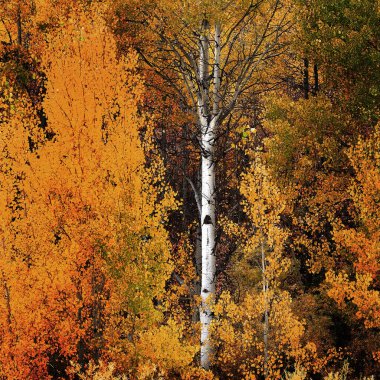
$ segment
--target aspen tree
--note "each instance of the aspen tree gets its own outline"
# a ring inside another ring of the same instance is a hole
[[[238,298],[224,291],[215,308],[218,317],[214,327],[214,338],[218,349],[217,364],[226,378],[254,378],[254,376],[262,376],[266,379],[280,379],[287,364],[295,361],[310,369],[317,364],[315,345],[304,340],[305,326],[292,309],[292,299],[289,292],[282,285],[291,268],[291,261],[286,254],[286,242],[289,232],[280,225],[280,217],[286,207],[286,199],[274,183],[260,153],[254,152],[251,156],[253,163],[242,179],[240,189],[244,197],[243,206],[249,222],[245,225],[237,225],[227,220],[222,220],[235,238],[242,237],[245,242],[229,273],[238,287]]]
[[[226,147],[218,147],[218,137],[223,134],[223,123],[239,109],[239,102],[256,85],[260,82],[260,72],[263,63],[280,52],[281,47],[280,38],[286,28],[287,23],[285,6],[280,0],[241,1],[233,3],[226,1],[185,3],[177,1],[142,4],[127,2],[127,12],[133,15],[134,25],[140,22],[149,42],[138,47],[140,56],[147,66],[164,79],[178,95],[183,103],[193,113],[198,130],[197,136],[199,144],[201,184],[192,186],[197,203],[201,230],[201,251],[202,260],[201,291],[202,305],[200,310],[201,330],[201,366],[206,369],[210,367],[212,350],[209,337],[209,327],[213,317],[212,306],[215,300],[216,284],[216,239],[217,217],[216,195],[219,190],[216,181],[217,151]]]

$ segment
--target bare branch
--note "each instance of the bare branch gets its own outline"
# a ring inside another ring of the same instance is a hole
[[[189,177],[185,176],[186,179],[189,183],[194,193],[194,195],[198,210],[199,214],[199,218],[201,218],[201,200],[199,192],[195,186],[193,182]]]

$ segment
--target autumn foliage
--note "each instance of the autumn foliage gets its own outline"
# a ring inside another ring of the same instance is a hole
[[[380,373],[380,131],[378,66],[380,5],[373,1],[275,0],[226,2],[41,0],[35,1],[0,1],[0,380],[75,379],[254,379],[258,380],[375,379]],[[192,98],[200,89],[216,100],[215,112],[203,105],[213,119],[219,108],[224,116],[213,139],[215,179],[215,275],[212,281],[216,290],[206,305],[201,303],[201,229],[211,221],[200,217],[203,195],[200,190],[202,159],[209,158],[198,125],[200,99]],[[210,366],[200,368],[200,317],[206,306],[210,316]],[[203,54],[215,62],[204,79],[197,77]],[[218,77],[212,77],[222,67],[221,95],[218,99]],[[220,36],[208,32],[221,26]],[[208,45],[207,54],[197,48]]]
[[[125,368],[162,356],[161,366],[166,369],[184,366],[192,359],[192,347],[178,347],[181,332],[172,321],[164,325],[163,314],[152,302],[161,298],[171,267],[167,234],[164,228],[167,210],[175,207],[173,195],[159,182],[164,170],[159,159],[146,163],[143,150],[154,149],[150,142],[150,124],[138,110],[143,88],[136,70],[136,55],[131,52],[126,58],[117,58],[115,43],[99,15],[80,14],[67,20],[64,26],[52,35],[42,61],[46,77],[43,107],[47,122],[45,131],[39,126],[35,110],[25,97],[15,95],[12,85],[3,77],[2,110],[2,134],[1,201],[4,212],[1,216],[2,253],[1,258],[3,295],[1,307],[2,352],[1,374],[7,378],[46,378],[51,374],[63,376],[71,361],[84,364],[105,354]],[[183,349],[190,357],[165,363],[165,353],[160,353],[160,338],[164,334],[171,335],[176,351]],[[140,141],[140,133],[144,133],[144,146]],[[159,322],[162,326],[156,331],[154,326]]]

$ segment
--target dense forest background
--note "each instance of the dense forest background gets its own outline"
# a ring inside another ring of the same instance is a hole
[[[288,379],[380,379],[380,4],[378,0],[193,0],[0,0],[0,379]]]

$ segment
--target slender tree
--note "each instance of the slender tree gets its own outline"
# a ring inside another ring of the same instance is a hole
[[[210,368],[210,355],[212,351],[209,341],[209,327],[213,317],[212,306],[215,298],[216,282],[216,237],[217,233],[216,200],[218,189],[216,178],[217,155],[228,147],[218,147],[218,140],[226,131],[237,113],[241,111],[242,99],[248,94],[258,87],[262,80],[261,73],[263,63],[278,54],[281,48],[280,39],[288,24],[285,6],[280,0],[270,0],[244,1],[233,2],[226,1],[197,3],[185,3],[177,1],[165,3],[151,3],[143,5],[132,2],[127,3],[128,11],[132,14],[133,24],[141,23],[145,36],[149,36],[150,42],[138,46],[141,57],[148,67],[169,83],[187,109],[193,113],[197,126],[197,138],[200,155],[200,185],[192,184],[199,213],[201,232],[201,248],[202,266],[201,291],[202,305],[200,313],[201,325],[201,364],[203,368]]]

